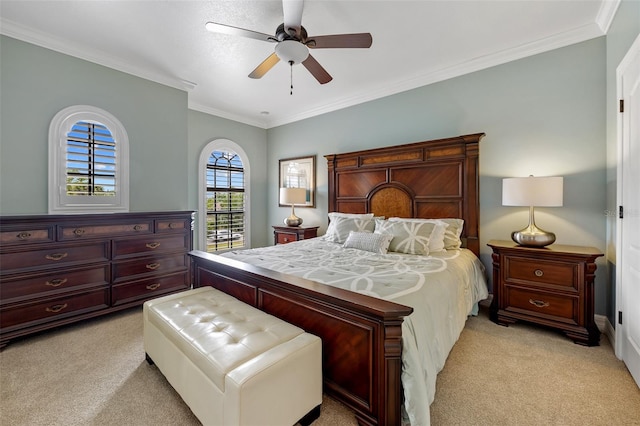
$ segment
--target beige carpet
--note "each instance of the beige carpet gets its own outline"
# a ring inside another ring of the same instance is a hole
[[[432,425],[640,425],[640,391],[622,363],[616,359],[605,337],[599,347],[586,348],[574,344],[558,333],[520,324],[506,328],[492,324],[483,310],[479,317],[470,319],[438,379],[436,399],[431,407]],[[142,347],[142,328],[141,309],[135,309],[63,328],[11,343],[0,355],[0,425],[198,425],[197,420],[155,367],[146,364]],[[330,398],[325,398],[320,419],[314,425],[356,425],[351,412]]]

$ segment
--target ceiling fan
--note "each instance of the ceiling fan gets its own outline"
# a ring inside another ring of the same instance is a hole
[[[283,8],[284,22],[278,26],[274,36],[250,30],[213,22],[206,22],[206,29],[213,32],[246,37],[268,42],[276,43],[274,52],[270,55],[249,74],[250,78],[258,79],[262,77],[281,60],[293,65],[301,63],[316,79],[321,84],[326,84],[332,80],[331,76],[317,61],[309,52],[309,49],[344,48],[369,48],[372,43],[372,37],[370,33],[337,34],[333,35],[308,36],[306,29],[301,25],[304,0],[283,0]]]

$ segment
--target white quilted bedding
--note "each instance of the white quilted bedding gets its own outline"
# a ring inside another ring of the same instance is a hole
[[[477,257],[468,249],[450,250],[425,256],[390,253],[384,255],[351,248],[344,249],[341,244],[324,241],[321,237],[308,240],[262,248],[228,252],[224,256],[248,263],[375,297],[411,306],[415,311],[403,321],[403,368],[402,379],[405,396],[405,411],[412,426],[430,424],[429,407],[434,398],[437,373],[442,369],[449,353],[459,336],[469,315],[477,308],[477,303],[488,296],[484,267]]]

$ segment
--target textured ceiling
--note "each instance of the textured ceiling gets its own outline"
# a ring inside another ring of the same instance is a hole
[[[302,23],[310,35],[370,32],[374,38],[370,49],[315,49],[312,54],[334,78],[329,84],[321,85],[300,64],[291,68],[281,61],[261,79],[249,79],[248,74],[274,50],[274,44],[253,39],[205,31],[205,22],[213,21],[272,35],[283,20],[281,1],[204,1],[182,0],[160,1],[22,1],[2,0],[0,4],[0,33],[188,91],[190,108],[264,128],[277,126],[371,100],[502,63],[600,36],[605,33],[618,5],[618,0],[570,0],[370,1],[307,0],[304,4]],[[289,92],[292,77],[293,95]]]

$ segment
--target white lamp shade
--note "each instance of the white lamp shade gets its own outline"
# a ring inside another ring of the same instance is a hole
[[[563,177],[540,177],[528,176],[530,177],[510,178],[503,178],[502,204],[506,206],[530,206],[555,207],[563,205]]]
[[[296,205],[301,205],[306,204],[306,188],[280,188],[280,192],[279,196],[281,204]]]

